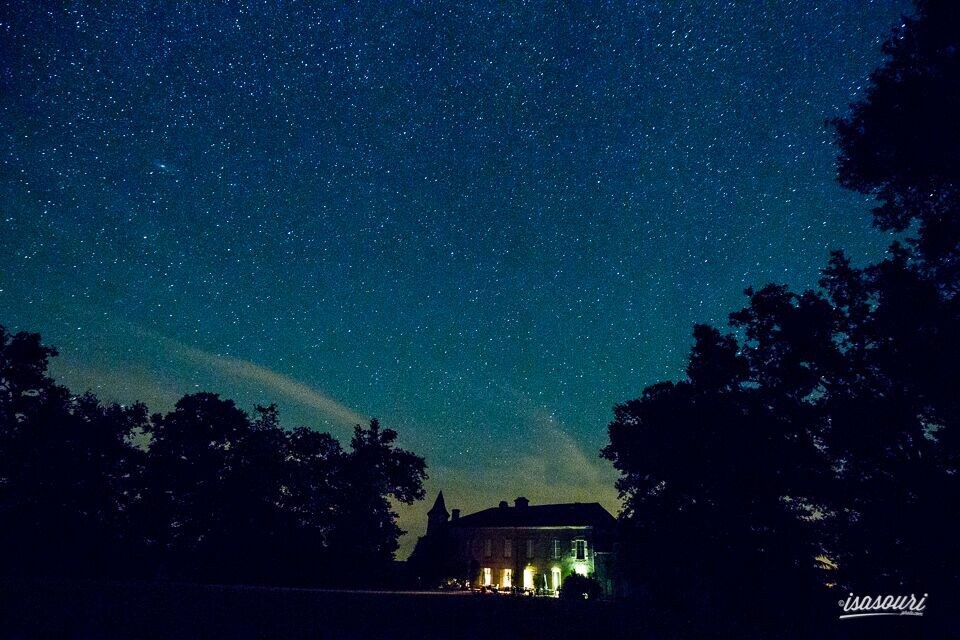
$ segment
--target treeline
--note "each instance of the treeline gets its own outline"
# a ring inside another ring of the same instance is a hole
[[[846,118],[833,122],[839,147],[838,178],[842,185],[879,199],[873,222],[878,228],[903,234],[881,262],[857,269],[841,251],[832,255],[817,289],[797,293],[780,284],[747,291],[749,305],[730,315],[731,331],[697,325],[685,380],[650,385],[639,398],[617,406],[603,454],[621,473],[618,486],[624,498],[626,574],[635,577],[662,611],[679,611],[710,626],[725,624],[752,626],[764,619],[775,629],[783,629],[786,621],[821,616],[837,619],[837,602],[851,593],[868,596],[929,593],[928,614],[957,625],[954,608],[960,589],[960,316],[960,2],[918,1],[916,13],[895,30],[885,44],[886,62],[873,73],[865,93]]]
[[[389,580],[400,530],[390,500],[409,503],[422,498],[425,460],[396,446],[396,433],[372,420],[368,427],[357,426],[347,450],[333,436],[306,428],[282,429],[275,406],[258,407],[252,416],[213,393],[186,394],[169,413],[150,415],[145,405],[105,405],[90,393],[76,397],[47,374],[48,360],[57,353],[32,332],[13,335],[0,326],[0,525],[1,573],[10,576],[69,576],[307,585],[374,585]]]

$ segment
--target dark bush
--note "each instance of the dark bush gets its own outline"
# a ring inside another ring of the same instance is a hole
[[[566,601],[587,599],[594,600],[599,599],[601,595],[601,587],[598,581],[589,577],[576,574],[572,574],[564,580],[559,595],[561,599]]]

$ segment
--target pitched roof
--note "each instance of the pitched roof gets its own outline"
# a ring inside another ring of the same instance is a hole
[[[448,515],[445,505],[445,503],[442,491],[440,491],[437,497],[433,506],[427,514],[440,513],[446,516]]]
[[[567,503],[565,504],[539,505],[522,507],[495,507],[464,516],[450,523],[453,527],[530,527],[575,526],[609,527],[614,525],[615,521],[614,517],[598,503]]]

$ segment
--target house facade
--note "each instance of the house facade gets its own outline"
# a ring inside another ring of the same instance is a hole
[[[429,579],[456,578],[469,581],[471,585],[524,590],[547,595],[556,594],[568,576],[578,574],[596,578],[607,595],[613,592],[612,558],[615,518],[598,503],[578,503],[531,505],[526,498],[518,497],[512,506],[504,500],[499,506],[462,516],[457,508],[448,514],[441,491],[428,515],[428,532],[419,540],[411,562]]]

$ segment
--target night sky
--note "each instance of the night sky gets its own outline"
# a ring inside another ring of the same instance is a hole
[[[597,458],[614,403],[637,396],[648,383],[681,376],[694,322],[720,323],[745,301],[741,290],[773,280],[799,287],[813,286],[830,248],[844,247],[859,261],[880,255],[890,239],[869,227],[869,202],[834,185],[832,137],[823,120],[843,113],[880,59],[879,45],[907,2],[844,0],[513,3],[101,2],[22,2],[0,7],[0,324],[39,332],[62,351],[52,370],[70,388],[166,411],[183,393],[211,389],[246,407],[276,402],[287,426],[310,425],[347,440],[351,425],[375,415],[401,433],[401,444],[425,456],[430,467],[427,502],[403,511],[401,526],[420,534],[435,490],[443,488],[449,506],[473,510],[524,494],[535,502],[597,499],[616,512],[613,469]]]

